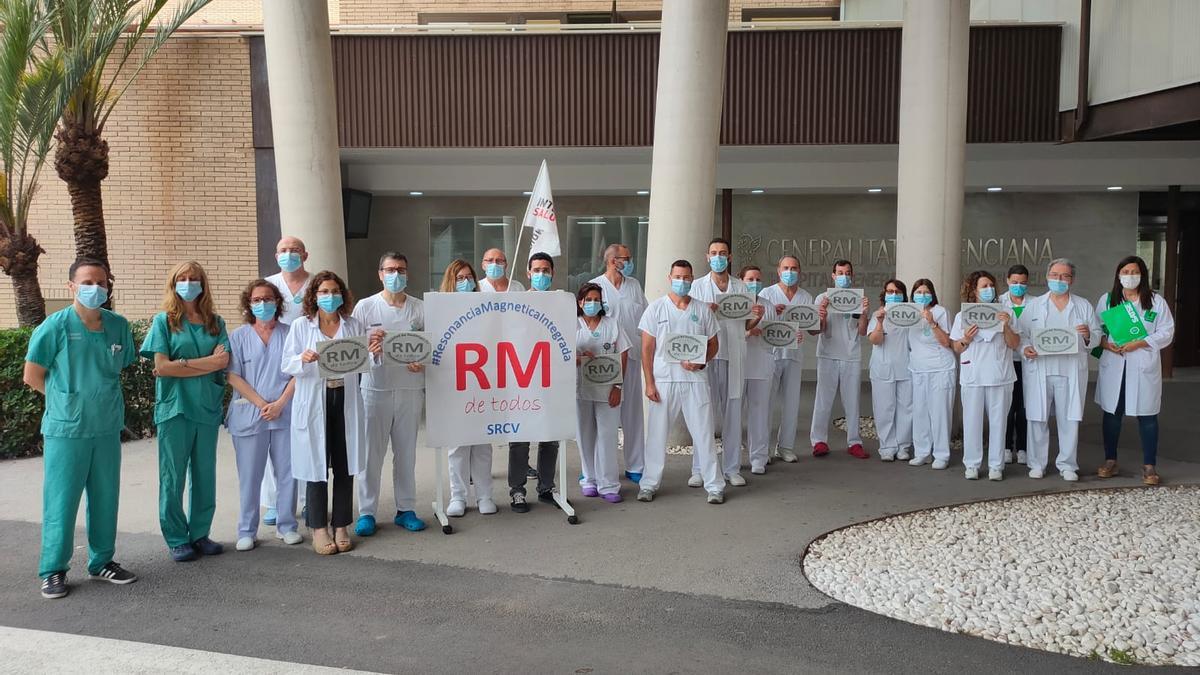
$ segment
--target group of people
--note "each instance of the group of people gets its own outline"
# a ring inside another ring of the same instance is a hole
[[[731,275],[732,246],[716,237],[706,252],[708,271],[697,279],[689,260],[675,260],[668,272],[669,292],[649,303],[634,273],[630,248],[614,243],[604,251],[604,272],[577,289],[577,364],[605,355],[618,358],[624,376],[619,384],[595,385],[578,378],[577,425],[582,495],[621,503],[621,464],[640,501],[652,501],[661,486],[671,428],[682,414],[694,448],[689,486],[704,488],[709,503],[723,503],[727,485],[742,486],[743,441],[751,474],[763,474],[773,459],[795,463],[805,332],[790,347],[767,344],[759,324],[783,316],[790,305],[817,305],[816,394],[809,437],[814,457],[829,455],[828,432],[834,399],[840,395],[847,419],[848,454],[867,459],[859,432],[860,339],[872,344],[869,371],[881,459],[948,467],[956,379],[962,392],[965,477],[978,478],[988,422],[988,478],[1000,480],[1014,453],[1036,479],[1047,469],[1050,414],[1058,419],[1058,469],[1064,480],[1077,480],[1076,447],[1091,348],[1103,349],[1096,399],[1104,411],[1105,478],[1117,475],[1116,448],[1123,414],[1137,416],[1144,450],[1143,481],[1156,485],[1155,460],[1161,379],[1158,353],[1172,342],[1174,320],[1161,297],[1151,291],[1144,261],[1133,256],[1120,261],[1111,291],[1094,306],[1071,292],[1076,267],[1062,258],[1047,267],[1048,294],[1027,299],[1028,269],[1012,267],[1002,296],[990,272],[972,272],[963,283],[962,301],[999,304],[1000,325],[987,329],[948,316],[930,279],[917,279],[910,294],[923,316],[919,324],[901,328],[888,317],[888,306],[911,301],[908,287],[898,279],[886,282],[875,309],[865,293],[860,312],[833,312],[824,293],[814,298],[799,286],[800,260],[788,255],[777,262],[776,283],[766,287],[764,271],[752,264]],[[242,325],[230,333],[215,308],[207,273],[196,261],[178,264],[166,279],[163,306],[137,348],[126,319],[106,309],[110,272],[99,260],[79,259],[68,270],[74,304],[48,317],[30,339],[24,381],[46,396],[44,515],[39,575],[43,597],[64,597],[78,502],[87,491],[88,576],[122,585],[137,578],[114,561],[123,418],[120,372],[140,355],[155,362],[160,526],[172,560],[183,562],[224,552],[209,535],[216,502],[216,449],[221,423],[232,437],[239,479],[238,551],[254,549],[261,518],[286,545],[302,543],[296,513],[299,506],[317,554],[352,551],[351,528],[359,538],[375,535],[384,461],[391,448],[396,527],[415,532],[427,527],[415,510],[416,439],[424,408],[424,367],[381,365],[384,333],[424,329],[424,301],[408,294],[408,259],[396,251],[379,257],[380,291],[356,304],[345,281],[331,271],[307,272],[304,242],[285,236],[276,249],[280,273],[250,282],[239,296]],[[472,505],[483,515],[498,512],[492,491],[492,445],[480,444],[449,449],[451,495],[446,514],[458,518]],[[519,514],[531,510],[525,483],[536,477],[537,500],[553,506],[558,440],[538,442],[536,469],[530,466],[530,443],[510,443],[508,469],[510,508]],[[522,292],[502,250],[490,249],[481,260],[482,277],[465,259],[449,263],[439,292]],[[319,372],[317,343],[365,334],[374,363],[368,371],[329,380]],[[1106,339],[1097,313],[1124,303],[1138,307],[1147,328],[1145,339],[1119,345]],[[1055,327],[1078,332],[1078,348],[1067,355],[1042,356],[1030,345],[1034,330]],[[540,252],[529,257],[525,276],[533,293],[551,289],[555,260]],[[716,304],[724,293],[747,293],[756,300],[746,319],[719,319]],[[667,337],[680,334],[700,336],[704,354],[686,361],[667,354]],[[839,260],[830,271],[832,288],[853,289],[853,265]],[[782,411],[772,424],[773,401]]]

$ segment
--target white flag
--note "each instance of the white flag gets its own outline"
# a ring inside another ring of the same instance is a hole
[[[561,256],[561,251],[554,205],[546,161],[543,160],[534,185],[522,226],[522,233],[525,227],[532,228],[530,256],[541,251],[553,257]]]

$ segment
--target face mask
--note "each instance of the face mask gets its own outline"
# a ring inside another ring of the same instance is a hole
[[[108,294],[107,289],[102,286],[96,285],[80,285],[77,289],[76,298],[80,304],[89,309],[96,309],[103,305],[108,299]]]
[[[475,290],[476,285],[474,279],[467,278],[456,282],[455,290],[458,292],[471,292]]]
[[[1024,284],[1009,284],[1009,291],[1012,296],[1019,298],[1024,296],[1026,292],[1027,286]]]
[[[635,267],[634,262],[631,260],[625,262],[623,266],[621,271],[623,276],[630,277],[634,275]]]
[[[200,281],[177,281],[175,287],[176,293],[184,302],[190,302],[196,299],[202,293],[202,285]]]
[[[264,321],[268,321],[275,318],[277,308],[277,304],[272,301],[264,301],[251,304],[251,310],[252,314],[257,320]]]
[[[545,291],[550,288],[552,280],[552,275],[545,273],[534,273],[531,278],[531,286],[538,291]]]
[[[849,288],[851,284],[851,275],[839,274],[841,275],[836,275],[834,280],[836,288]]]
[[[710,269],[715,272],[720,273],[724,272],[728,267],[728,256],[716,255],[718,256],[712,256],[709,260]]]
[[[885,303],[889,305],[893,304],[904,303],[904,298],[903,294],[885,294]]]
[[[689,293],[693,282],[682,279],[672,279],[671,284],[672,292],[681,297],[686,297]]]
[[[1119,281],[1123,288],[1132,290],[1137,288],[1140,286],[1141,278],[1140,274],[1135,275],[1119,275]]]
[[[320,309],[325,312],[331,314],[338,310],[343,304],[343,297],[339,294],[334,295],[321,295],[317,297],[317,304]]]
[[[392,293],[398,293],[404,290],[407,284],[407,276],[403,273],[394,272],[392,273],[386,273],[384,279],[384,285],[385,289]]]
[[[504,276],[505,266],[497,263],[490,263],[485,266],[485,273],[488,279],[494,280]]]
[[[1066,294],[1068,291],[1070,286],[1068,282],[1060,280],[1051,279],[1047,281],[1047,285],[1050,292],[1059,295]]]
[[[929,306],[932,302],[932,295],[927,293],[913,293],[913,301],[917,304],[923,306]]]
[[[584,314],[589,317],[594,317],[598,315],[602,308],[602,303],[595,301],[585,301],[582,307]]]
[[[277,255],[277,262],[281,270],[285,272],[294,272],[300,268],[302,263],[300,254],[296,252],[282,252]]]
[[[798,281],[798,272],[793,270],[786,270],[780,273],[780,279],[787,287],[795,286]]]
[[[762,290],[763,286],[761,281],[750,281],[745,283],[746,284],[750,292],[756,296],[758,295],[761,290]]]
[[[978,291],[979,300],[982,302],[989,303],[995,301],[995,291],[994,287],[986,287]]]

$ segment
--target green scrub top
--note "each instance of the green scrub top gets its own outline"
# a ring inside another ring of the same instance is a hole
[[[46,369],[46,404],[41,427],[43,436],[62,438],[95,438],[120,432],[124,426],[124,404],[120,378],[120,371],[133,363],[137,356],[128,321],[120,315],[101,309],[101,330],[89,330],[71,305],[51,315],[35,330],[30,339],[26,360]]]
[[[156,377],[155,425],[181,415],[193,423],[219,425],[223,418],[223,399],[226,380],[224,370],[194,377]],[[223,345],[228,352],[230,347],[224,321],[218,316],[219,333],[213,336],[201,325],[184,321],[180,332],[170,331],[165,311],[155,316],[140,349],[142,357],[152,359],[161,352],[172,360],[202,358],[211,355],[217,344]]]

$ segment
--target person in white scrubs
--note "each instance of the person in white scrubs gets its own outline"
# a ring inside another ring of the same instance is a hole
[[[908,463],[913,466],[920,466],[933,461],[932,468],[939,470],[948,468],[950,456],[950,433],[952,420],[956,377],[956,361],[951,346],[949,313],[939,304],[933,282],[928,279],[918,279],[913,285],[912,300],[922,308],[923,321],[908,330],[909,346],[909,368],[912,375],[914,456]]]
[[[908,302],[907,286],[900,280],[892,279],[886,282],[880,296],[880,307],[873,313],[869,323],[867,337],[872,346],[869,367],[871,385],[873,414],[880,445],[879,454],[882,462],[911,459],[912,439],[912,383],[909,368],[909,345],[908,328],[897,326],[886,318],[887,306]]]
[[[859,418],[861,375],[859,338],[867,334],[869,299],[864,295],[861,314],[836,314],[828,312],[828,301],[824,292],[816,297],[822,326],[817,343],[817,383],[810,434],[814,457],[829,455],[828,430],[832,415],[834,400],[839,393],[846,418],[848,454],[863,460],[869,457],[862,445]],[[847,259],[834,262],[831,279],[835,288],[851,288],[853,281],[853,265]]]
[[[1021,464],[1027,464],[1027,424],[1023,391],[1023,359],[1020,348],[1013,350],[1014,370],[1016,377],[1007,421],[1004,463],[1009,464],[1015,461]],[[1000,296],[1000,301],[1012,314],[1012,326],[1019,334],[1020,318],[1025,308],[1029,271],[1024,265],[1018,264],[1010,267],[1007,273],[1006,280],[1008,290]]]
[[[1049,292],[1030,301],[1019,322],[1024,357],[1024,388],[1029,444],[1027,462],[1030,478],[1042,478],[1049,460],[1049,421],[1052,410],[1056,416],[1059,447],[1055,465],[1064,481],[1073,482],[1078,480],[1077,446],[1079,424],[1083,419],[1084,400],[1088,379],[1088,352],[1100,344],[1102,335],[1094,307],[1086,300],[1071,293],[1070,288],[1076,278],[1076,266],[1069,260],[1060,257],[1049,264],[1046,275]],[[1070,353],[1039,356],[1032,344],[1032,336],[1047,327],[1075,331],[1078,336],[1078,349]]]
[[[721,329],[718,352],[706,369],[715,420],[718,424],[723,443],[723,475],[731,486],[745,486],[746,482],[740,473],[742,425],[742,402],[744,386],[745,335],[746,319],[717,321]],[[710,242],[706,256],[710,272],[694,281],[690,290],[691,297],[708,305],[715,315],[718,296],[725,293],[749,293],[748,289],[743,282],[730,274],[731,246],[727,240],[717,237]],[[690,487],[701,487],[704,483],[698,458],[694,453],[692,461],[692,472],[688,482]],[[756,305],[756,311],[761,314],[761,308]]]
[[[493,248],[487,250],[482,257],[481,268],[485,274],[484,278],[478,280],[478,291],[483,292],[518,292],[526,290],[520,281],[509,279],[507,275],[508,265],[505,253],[501,249]]]
[[[620,491],[617,450],[617,429],[619,424],[623,389],[623,384],[599,385],[587,383],[581,375],[577,380],[577,441],[583,469],[580,485],[584,497],[600,497],[608,503],[619,503],[623,501]],[[577,363],[581,368],[598,355],[619,355],[622,375],[628,372],[629,341],[617,321],[606,315],[601,287],[594,283],[584,283],[577,293]]]
[[[1148,271],[1144,260],[1136,256],[1128,256],[1118,263],[1111,291],[1100,298],[1096,308],[1097,314],[1129,302],[1129,310],[1138,313],[1145,327],[1145,337],[1119,346],[1103,336],[1101,344],[1104,350],[1101,356],[1095,400],[1104,412],[1102,429],[1106,462],[1098,470],[1099,478],[1110,478],[1118,474],[1117,449],[1123,417],[1127,415],[1136,417],[1142,445],[1143,461],[1142,481],[1147,485],[1159,485],[1161,480],[1155,468],[1158,442],[1158,417],[1162,394],[1161,352],[1172,343],[1175,327],[1173,316],[1163,297],[1151,290]]]
[[[635,268],[629,246],[617,243],[608,246],[604,252],[605,272],[590,281],[602,288],[605,315],[617,322],[631,346],[628,352],[629,371],[634,375],[625,380],[620,414],[622,434],[622,451],[626,478],[636,484],[640,482],[644,468],[645,433],[642,395],[640,339],[639,322],[648,304],[642,286],[634,274]]]
[[[776,444],[767,461],[778,459],[792,464],[798,460],[794,452],[800,409],[801,390],[803,378],[803,351],[799,345],[795,348],[773,348],[774,364],[771,387],[771,397],[780,399],[781,404]],[[810,293],[799,286],[801,270],[800,260],[793,255],[783,255],[777,263],[778,282],[762,290],[760,296],[773,308],[775,316],[780,316],[789,306],[814,304]],[[797,339],[802,342],[804,336],[802,331]],[[820,331],[813,331],[811,335],[818,335]]]
[[[354,532],[361,537],[373,536],[377,528],[376,517],[384,463],[390,443],[393,458],[391,476],[396,514],[392,522],[405,530],[414,532],[424,530],[427,524],[416,514],[415,468],[417,436],[424,406],[424,366],[416,362],[402,366],[386,363],[363,374],[361,380],[363,403],[367,412],[366,429],[368,460],[365,475],[356,482],[358,514]],[[404,254],[390,250],[381,255],[377,272],[384,290],[357,303],[352,315],[370,331],[378,330],[400,332],[424,330],[424,302],[406,293],[408,262]]]
[[[775,368],[773,348],[762,339],[761,321],[776,319],[773,305],[761,296],[763,289],[763,275],[760,267],[751,265],[742,268],[738,276],[757,300],[753,318],[747,321],[745,331],[746,352],[743,370],[744,374],[743,418],[745,422],[745,437],[752,474],[758,475],[765,474],[769,458],[768,450],[770,435],[771,387]],[[799,349],[802,334],[797,339],[794,349]]]
[[[1017,381],[1011,353],[1020,345],[1020,335],[1013,330],[1011,314],[1005,311],[999,313],[1000,326],[984,329],[966,322],[961,311],[955,318],[950,335],[954,351],[959,354],[961,395],[963,419],[965,479],[977,480],[983,457],[983,431],[985,415],[988,427],[988,479],[996,482],[1003,479],[1005,433],[1013,386]],[[965,303],[996,303],[996,280],[990,272],[980,270],[970,273],[964,281],[961,298]]]
[[[716,454],[713,427],[713,410],[708,382],[703,371],[718,351],[718,322],[707,304],[692,299],[690,293],[693,277],[692,265],[687,260],[676,260],[671,267],[668,279],[671,291],[648,306],[640,321],[642,365],[648,409],[645,467],[637,499],[644,502],[652,502],[660,486],[665,465],[669,431],[681,413],[693,442],[694,453],[698,453],[708,504],[723,504],[725,483]],[[666,353],[667,337],[673,334],[697,335],[706,339],[705,355],[683,362],[669,361]]]
[[[450,500],[447,506],[446,515],[452,517],[460,517],[465,514],[471,486],[474,486],[477,508],[482,515],[489,515],[498,513],[492,491],[492,462],[493,448],[490,443],[460,446],[449,451]],[[457,258],[449,264],[444,273],[439,292],[475,292],[479,289],[475,272],[469,263]]]

